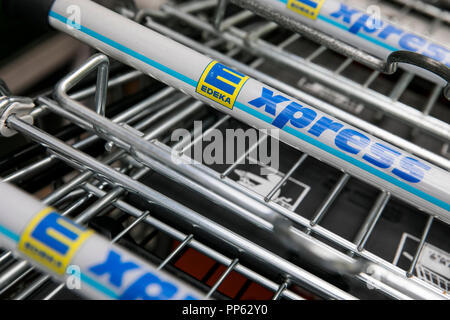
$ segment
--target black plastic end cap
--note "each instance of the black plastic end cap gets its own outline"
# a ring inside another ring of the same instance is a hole
[[[35,27],[44,28],[48,28],[48,15],[51,8],[55,0],[2,0],[4,13],[9,17],[14,18],[20,19],[32,23]]]

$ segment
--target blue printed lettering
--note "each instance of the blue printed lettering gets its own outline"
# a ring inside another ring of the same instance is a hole
[[[372,145],[370,150],[371,154],[364,154],[363,159],[374,165],[384,169],[391,167],[394,163],[395,158],[401,154],[401,153],[379,143],[376,143]]]
[[[403,49],[408,50],[414,52],[418,51],[426,42],[426,40],[418,36],[411,34],[405,34],[400,38],[399,43],[399,44]]]
[[[249,102],[249,104],[254,106],[258,108],[265,106],[265,112],[270,113],[268,114],[275,115],[276,113],[276,108],[277,104],[284,102],[289,101],[289,99],[281,95],[274,95],[274,92],[270,90],[263,87],[261,96]]]
[[[91,267],[89,271],[99,276],[106,274],[109,274],[109,278],[111,283],[117,287],[121,287],[123,275],[130,270],[140,268],[137,264],[133,262],[122,262],[119,254],[111,250],[105,262],[101,264]]]
[[[297,128],[303,128],[308,126],[315,118],[317,114],[314,110],[304,107],[299,104],[295,102],[291,102],[287,107],[283,109],[280,113],[275,119],[272,124],[279,128],[283,128],[289,121],[291,125]],[[297,113],[301,113],[301,117],[296,117]]]
[[[340,4],[340,8],[339,11],[335,12],[330,14],[331,16],[338,19],[342,16],[343,21],[347,23],[351,23],[351,19],[353,14],[358,13],[359,11],[354,9],[350,9],[350,8],[343,4]]]
[[[429,170],[432,168],[427,165],[417,160],[410,157],[404,157],[400,162],[400,166],[402,170],[396,168],[392,170],[392,173],[409,182],[414,183],[420,182],[424,176],[424,170]]]
[[[365,32],[369,33],[373,33],[373,32],[378,29],[374,27],[376,26],[368,26],[368,22],[369,18],[372,18],[369,15],[365,14],[364,14],[350,27],[349,32],[356,34],[361,30],[361,27]]]
[[[336,146],[345,151],[353,154],[357,154],[363,149],[369,145],[370,139],[366,136],[354,130],[350,129],[345,129],[340,131],[338,135],[336,136],[335,141]]]
[[[171,298],[176,294],[177,290],[176,286],[168,282],[163,281],[156,276],[150,273],[146,273],[141,277],[126,290],[119,299],[130,300],[167,300]]]
[[[378,35],[379,38],[383,39],[387,39],[390,35],[394,34],[399,35],[403,34],[404,31],[391,25],[387,25]]]
[[[423,54],[429,57],[438,61],[443,61],[447,55],[450,51],[448,50],[447,49],[435,44],[430,44],[425,52],[423,52]]]
[[[308,132],[313,135],[319,137],[322,133],[328,129],[329,130],[333,130],[331,131],[338,132],[343,126],[343,124],[336,122],[326,117],[322,117],[316,122]]]

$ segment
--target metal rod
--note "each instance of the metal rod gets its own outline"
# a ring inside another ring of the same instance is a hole
[[[331,205],[336,199],[350,178],[350,174],[344,173],[340,178],[326,198],[318,208],[310,222],[310,225],[313,227],[319,223]]]
[[[284,291],[285,290],[287,289],[289,283],[287,280],[283,282],[279,287],[272,298],[272,300],[279,300],[279,299]]]
[[[131,224],[125,229],[121,232],[114,238],[113,238],[111,242],[114,243],[118,241],[120,239],[130,231],[137,225],[147,217],[150,213],[149,211],[144,211],[142,215]]]
[[[107,207],[121,195],[126,191],[119,187],[109,192],[105,197],[99,199],[94,203],[82,212],[74,221],[79,224],[82,224],[89,220],[95,216],[103,209]]]
[[[13,285],[22,279],[30,273],[34,269],[29,267],[28,261],[18,261],[10,266],[0,274],[0,295],[4,293],[7,290]]]
[[[215,129],[216,129],[231,118],[229,115],[225,115],[227,116],[224,116],[212,126],[202,134],[198,136],[188,144],[184,147],[179,152],[180,155],[185,153],[187,150],[200,141]]]
[[[294,34],[287,38],[277,45],[277,48],[283,49],[300,38],[300,35],[296,34]],[[249,65],[250,67],[255,69],[257,68],[265,62],[266,62],[266,59],[264,58],[259,58],[257,59]]]
[[[364,83],[362,87],[364,88],[368,88],[372,83],[380,74],[380,72],[376,70],[375,69]]]
[[[163,268],[175,257],[187,246],[188,246],[191,241],[193,240],[194,236],[193,234],[189,234],[177,247],[176,249],[172,251],[166,259],[158,266],[157,270],[159,270]]]
[[[142,76],[143,76],[142,72],[135,70],[133,70],[115,77],[109,80],[108,83],[108,88],[113,88],[124,83],[134,80]],[[86,98],[96,93],[96,86],[91,86],[87,88],[76,92],[71,94],[71,98],[78,100],[81,100]]]
[[[226,30],[232,26],[242,22],[254,16],[253,12],[246,10],[242,10],[244,11],[240,11],[234,15],[227,18],[222,22],[221,29],[219,30],[223,31]]]
[[[179,110],[179,106],[189,100],[189,97],[185,96],[182,96],[181,98],[162,109],[157,112],[150,117],[141,122],[139,127],[140,129],[144,128],[172,112],[178,108]]]
[[[227,9],[228,0],[219,0],[219,1],[215,15],[214,20],[214,27],[218,30],[222,29],[221,28],[221,24],[225,15],[226,7]]]
[[[400,4],[406,5],[412,8],[425,15],[443,20],[450,24],[450,14],[448,11],[440,9],[440,8],[432,4],[429,4],[422,1],[408,0],[393,0],[396,2]]]
[[[65,284],[63,283],[59,285],[55,288],[55,289],[46,296],[45,296],[43,300],[50,300],[65,287]]]
[[[435,85],[432,92],[429,97],[426,104],[424,110],[423,108],[423,112],[425,115],[429,115],[433,108],[442,91],[442,87],[439,85]]]
[[[62,216],[66,216],[71,214],[80,207],[84,204],[90,199],[92,198],[92,195],[88,194],[72,204],[71,205],[71,206],[66,209],[63,213],[61,213]]]
[[[274,187],[268,194],[264,199],[266,202],[271,200],[273,196],[282,186],[290,177],[297,169],[307,158],[308,156],[307,154],[303,154],[300,158],[294,165]]]
[[[247,34],[247,41],[254,41],[271,32],[275,30],[280,27],[275,23],[273,22],[268,22],[261,25],[261,26],[254,29]]]
[[[230,166],[221,174],[221,177],[222,179],[228,176],[244,159],[262,143],[267,139],[268,135],[264,135],[254,144],[245,152]]]
[[[418,261],[419,257],[421,253],[427,237],[431,228],[434,218],[433,216],[429,216],[421,237],[420,241],[415,254],[412,262],[406,274],[408,278],[409,277],[412,277],[414,274],[414,270]]]
[[[378,220],[390,199],[390,193],[386,192],[381,192],[369,213],[366,219],[357,234],[354,241],[357,245],[358,251],[362,251],[364,249],[365,245],[373,230]]]
[[[105,112],[107,95],[108,86],[109,70],[109,62],[101,64],[98,68],[97,81],[95,99],[96,110],[99,115],[105,116]]]
[[[10,251],[5,251],[7,252],[3,252],[0,257],[0,265],[4,263],[11,258],[12,258],[12,252]]]
[[[236,193],[227,185],[219,183],[216,174],[212,174],[211,170],[208,170],[194,166],[178,166],[173,163],[173,155],[171,151],[162,149],[153,143],[148,143],[146,141],[154,138],[188,115],[197,111],[204,104],[198,101],[193,103],[190,107],[185,108],[174,117],[169,120],[164,122],[157,130],[153,130],[148,134],[142,138],[136,135],[131,135],[129,130],[123,131],[124,128],[117,126],[113,130],[111,126],[115,122],[111,122],[101,117],[98,120],[102,121],[96,125],[97,131],[101,128],[103,132],[117,132],[113,136],[110,134],[105,138],[120,144],[131,152],[141,161],[158,172],[168,176],[172,179],[184,184],[194,190],[199,191],[207,197],[229,209],[231,209],[249,221],[263,228],[269,229],[273,226],[269,222],[252,213],[260,214],[267,219],[276,219],[276,213],[272,210],[262,206],[257,200],[248,198],[246,199]],[[80,71],[75,74],[76,78],[70,78],[70,82],[75,83],[79,81],[84,74],[95,68],[96,63],[101,61],[104,57],[96,56]],[[79,104],[69,98],[66,101],[72,104]],[[138,147],[143,141],[146,145],[145,148]],[[59,112],[60,107],[54,106],[55,112]],[[220,190],[220,194],[212,192],[215,190]],[[80,104],[79,105],[82,109],[86,108]],[[64,92],[59,92],[64,96]],[[118,132],[122,132],[118,136]]]
[[[171,128],[176,124],[186,118],[200,111],[205,105],[200,101],[194,101],[178,112],[169,119],[160,124],[158,127],[153,129],[148,133],[142,137],[144,140],[148,141],[156,138]]]
[[[26,287],[27,288],[14,298],[14,300],[23,300],[30,296],[32,294],[38,289],[46,282],[52,278],[48,275],[44,275],[42,276],[41,276]]]
[[[323,46],[320,46],[308,56],[305,60],[307,61],[311,61],[318,57],[319,56],[327,50],[327,47]]]
[[[238,264],[239,260],[237,258],[232,261],[232,262],[218,280],[206,295],[206,298],[209,298],[218,288],[223,282],[227,276],[231,273],[237,264]]]
[[[339,74],[343,72],[353,61],[351,58],[347,58],[334,72],[335,74]]]
[[[218,2],[218,0],[204,0],[200,1],[196,0],[197,1],[192,1],[185,3],[181,3],[179,8],[183,11],[189,13],[206,10],[217,6]]]
[[[403,73],[400,79],[396,84],[392,90],[391,94],[389,96],[393,101],[397,101],[401,96],[410,83],[414,77],[414,74],[410,72],[407,72]]]

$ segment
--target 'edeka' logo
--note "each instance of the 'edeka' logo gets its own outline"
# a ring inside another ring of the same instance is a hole
[[[287,7],[291,10],[296,12],[311,19],[316,19],[321,8],[325,0],[289,0],[287,4]]]
[[[216,61],[212,61],[207,67],[203,73],[197,86],[196,92],[232,110],[235,102],[235,101],[241,89],[247,80],[248,77],[223,65]]]
[[[19,242],[19,250],[34,260],[58,274],[63,274],[75,253],[80,246],[93,232],[92,230],[87,230],[75,224],[71,221],[54,212],[52,208],[46,208],[33,218],[23,233]]]

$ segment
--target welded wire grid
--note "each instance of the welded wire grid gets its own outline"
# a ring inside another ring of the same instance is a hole
[[[123,183],[92,169],[91,159],[82,159],[83,154],[89,154],[116,171],[188,205],[196,195],[181,183],[169,183],[157,166],[152,169],[135,160],[135,153],[118,139],[64,110],[46,94],[36,98],[35,118],[58,114],[63,126],[59,132],[46,133],[12,116],[8,124],[23,135],[37,141],[2,163],[1,177],[40,196],[46,204],[53,206],[79,223],[86,224],[165,270],[202,290],[206,297],[242,299],[254,298],[293,299],[316,298],[409,298],[408,294],[366,273],[343,276],[331,276],[306,268],[329,282],[332,288],[325,288],[308,276],[299,281],[298,260],[293,260],[294,269],[287,269],[288,255],[275,251],[265,255],[263,261],[256,259],[254,253],[239,247],[252,242],[252,227],[233,230],[247,237],[247,241],[230,244],[204,228],[196,227],[181,215],[173,219],[156,204],[146,202],[145,196],[135,197]],[[442,95],[442,88],[416,75],[399,70],[393,75],[387,76],[356,63],[248,11],[229,5],[221,13],[215,0],[164,4],[159,12],[149,11],[137,13],[136,19],[151,28],[305,101],[448,170],[450,166],[448,150],[448,103]],[[266,194],[259,194],[267,206],[277,206],[311,242],[327,244],[339,254],[373,262],[403,279],[405,289],[411,283],[433,292],[447,294],[440,286],[425,282],[417,263],[425,243],[441,239],[448,245],[448,225],[407,205],[399,199],[282,143],[280,170],[274,173],[279,177]],[[120,69],[110,79],[106,117],[148,141],[155,139],[186,155],[214,128],[247,128],[244,124],[216,112],[193,99],[142,76],[139,72]],[[73,293],[31,267],[27,262],[14,259],[9,251],[0,254],[0,296],[13,299],[70,297]],[[247,151],[233,165],[209,166],[217,172],[217,184],[225,181],[245,194],[253,194],[252,185],[243,183],[242,175],[253,170],[242,163],[257,145],[249,145]],[[385,229],[396,234],[411,232],[420,239],[409,264],[401,267],[391,263],[397,244],[386,242]],[[94,82],[87,77],[82,87],[70,96],[92,106],[95,87],[85,85]],[[180,126],[190,130],[192,137],[189,145],[173,144],[170,140],[171,132]],[[280,191],[290,183],[298,189],[298,203],[280,198]],[[202,136],[198,136],[192,120],[203,120]],[[284,256],[278,270],[270,262],[278,256]],[[212,209],[205,204],[194,208],[201,214]],[[66,149],[67,144],[79,150],[80,155]],[[351,219],[342,223],[349,211],[355,212]],[[233,228],[228,221],[223,221],[224,227]],[[193,262],[203,258],[202,267]],[[412,2],[398,1],[411,8]],[[104,108],[96,108],[101,115]],[[132,17],[132,12],[122,12]]]
[[[417,275],[422,279],[442,288],[447,291],[449,290],[450,284],[449,280],[432,271],[425,267],[419,266],[417,268]]]

